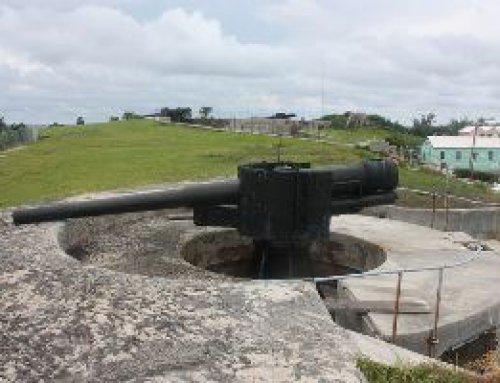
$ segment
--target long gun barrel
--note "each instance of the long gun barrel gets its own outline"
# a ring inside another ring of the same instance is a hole
[[[238,179],[186,185],[180,188],[161,191],[143,192],[111,198],[82,201],[63,202],[42,206],[16,210],[13,214],[14,224],[24,224],[93,216],[155,210],[182,207],[195,208],[195,223],[203,225],[218,225],[217,222],[227,222],[218,226],[235,226],[245,235],[268,238],[297,236],[299,232],[313,233],[313,236],[327,231],[327,221],[330,215],[354,211],[365,206],[393,202],[395,198],[394,190],[398,182],[398,173],[396,165],[390,159],[380,161],[366,161],[356,165],[310,168],[308,164],[286,163],[260,163],[239,166]]]
[[[223,204],[237,204],[239,183],[235,178],[234,180],[188,185],[180,188],[167,190],[148,192],[142,192],[105,199],[98,199],[85,201],[63,202],[25,209],[20,209],[13,212],[13,220],[15,224],[24,224],[63,220],[70,218],[76,218],[143,211],[147,211],[181,207],[196,207]]]

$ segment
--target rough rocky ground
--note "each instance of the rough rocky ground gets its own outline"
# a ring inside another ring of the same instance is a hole
[[[422,360],[418,356],[376,340],[347,331],[332,322],[313,285],[303,281],[266,281],[236,280],[198,269],[179,258],[175,246],[162,248],[166,237],[143,241],[151,236],[151,225],[164,226],[174,242],[192,228],[189,224],[180,232],[169,230],[169,223],[152,214],[146,223],[138,217],[128,237],[119,237],[106,234],[105,221],[91,226],[97,231],[89,238],[78,238],[102,257],[103,264],[85,262],[86,252],[80,253],[80,261],[66,254],[59,245],[58,236],[60,224],[45,224],[17,227],[12,225],[9,211],[0,212],[0,381],[24,382],[39,381],[178,381],[201,382],[211,381],[354,382],[364,380],[355,365],[357,356],[363,354],[388,363],[399,359]],[[164,250],[165,256],[151,264],[147,259],[137,267],[133,261],[139,245],[148,246],[152,255]],[[112,263],[116,256],[130,257],[130,262]],[[130,274],[133,266],[148,273]]]
[[[78,259],[83,265],[90,265],[130,274],[136,274],[153,277],[158,276],[173,279],[194,280],[205,279],[227,280],[229,278],[219,274],[211,273],[201,268],[196,267],[185,261],[180,254],[180,249],[184,243],[196,235],[207,231],[206,228],[196,227],[189,218],[193,215],[188,212],[180,213],[176,211],[159,212],[133,213],[120,215],[68,220],[63,229],[59,231],[59,240],[61,245],[67,253]],[[186,218],[173,220],[169,217],[182,217]]]
[[[199,279],[184,280],[133,275],[85,265],[67,255],[57,246],[56,224],[16,227],[9,224],[9,214],[3,214],[1,222],[0,333],[0,376],[7,381],[71,380],[84,381],[142,381],[148,379],[168,381],[206,381],[265,380],[286,381],[314,379],[356,381],[360,378],[343,334],[330,322],[325,320],[325,310],[311,285],[301,282],[273,282],[251,281],[244,283]],[[331,358],[330,348],[336,349],[335,358]]]

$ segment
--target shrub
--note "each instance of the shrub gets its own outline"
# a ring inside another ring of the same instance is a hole
[[[473,171],[472,173],[470,169],[455,169],[454,171],[454,175],[459,178],[472,178],[481,181],[491,183],[495,182],[498,178],[499,175],[495,173],[491,172],[481,171]]]
[[[440,383],[465,383],[473,381],[465,373],[451,370],[437,365],[428,364],[424,364],[412,366],[387,366],[367,359],[363,358],[357,361],[358,368],[363,372],[368,382],[373,383],[403,383],[407,382]]]

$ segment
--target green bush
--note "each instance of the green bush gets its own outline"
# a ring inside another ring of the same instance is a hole
[[[459,178],[470,178],[481,181],[491,183],[497,181],[499,175],[495,173],[482,171],[473,171],[472,173],[470,169],[455,169],[454,171],[454,175]]]
[[[412,383],[416,382],[429,383],[464,383],[473,381],[465,373],[455,371],[435,365],[430,364],[392,366],[388,366],[363,358],[358,360],[357,365],[359,369],[363,372],[368,382],[373,383]]]

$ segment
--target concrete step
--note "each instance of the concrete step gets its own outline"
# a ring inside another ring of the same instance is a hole
[[[394,300],[371,300],[355,301],[347,299],[340,299],[326,298],[324,302],[329,312],[349,311],[359,314],[366,314],[370,312],[374,313],[393,314],[395,311],[395,304]],[[401,298],[399,304],[399,314],[428,314],[432,312],[428,303],[420,299],[408,298]]]

